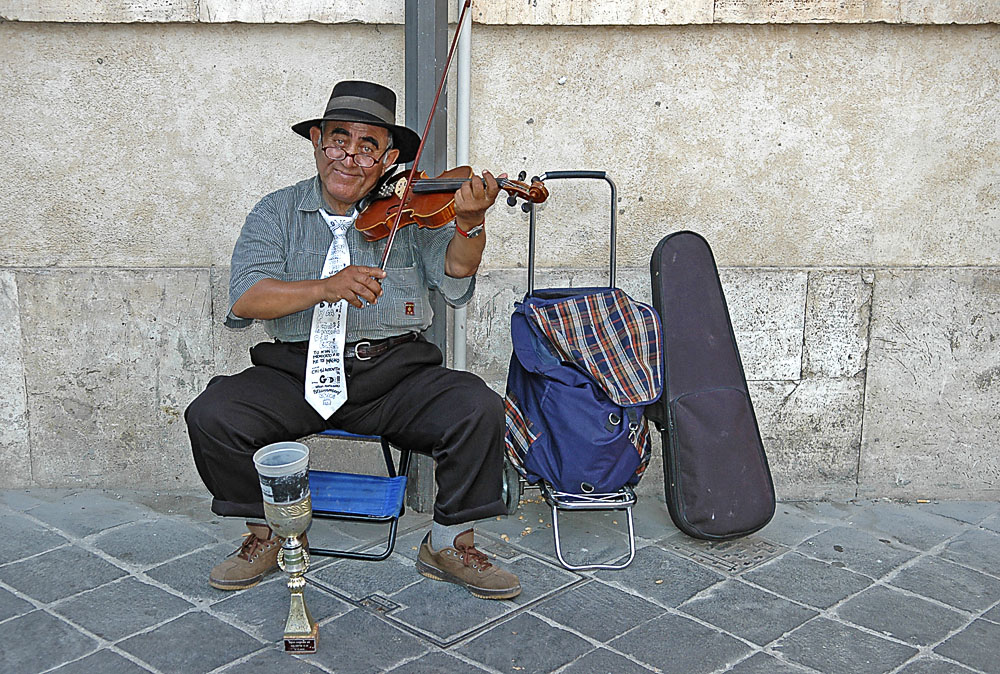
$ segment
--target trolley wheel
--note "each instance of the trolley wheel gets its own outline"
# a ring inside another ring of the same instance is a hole
[[[506,506],[508,515],[513,515],[517,510],[522,492],[522,487],[519,473],[505,457],[502,484],[502,497]]]

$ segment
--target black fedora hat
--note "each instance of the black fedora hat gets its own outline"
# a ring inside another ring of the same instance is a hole
[[[363,81],[342,81],[335,85],[322,117],[301,122],[291,127],[294,132],[308,139],[310,127],[320,126],[323,121],[338,121],[366,123],[388,129],[393,137],[393,148],[399,150],[398,163],[405,163],[413,160],[420,142],[420,136],[409,128],[395,124],[396,95],[393,91],[381,85]]]

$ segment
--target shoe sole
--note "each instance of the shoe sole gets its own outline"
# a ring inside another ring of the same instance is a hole
[[[247,589],[258,585],[262,581],[262,577],[258,577],[258,578],[251,580],[227,582],[217,581],[211,578],[209,584],[214,588],[222,590],[238,590]]]
[[[463,587],[469,591],[473,596],[483,599],[510,599],[518,596],[521,592],[520,586],[511,589],[493,590],[486,588],[480,588],[473,586],[450,574],[430,565],[418,559],[416,563],[416,567],[419,573],[424,576],[433,580],[452,583]]]

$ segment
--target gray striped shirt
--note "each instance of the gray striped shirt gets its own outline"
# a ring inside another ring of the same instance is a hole
[[[254,320],[237,317],[232,312],[232,305],[257,281],[268,277],[286,282],[320,278],[333,235],[318,210],[324,207],[319,177],[315,176],[265,196],[249,213],[234,248],[231,264],[230,291],[230,310],[224,324],[232,328],[248,327]],[[382,282],[383,293],[376,303],[360,309],[348,305],[346,341],[351,342],[380,339],[413,331],[421,331],[430,326],[433,315],[429,299],[429,288],[439,289],[450,304],[460,306],[468,302],[474,290],[476,277],[457,279],[445,275],[445,252],[454,232],[454,223],[438,229],[422,229],[409,225],[398,231],[386,268],[387,276]],[[309,339],[313,308],[263,322],[266,332],[280,341],[304,341]],[[368,242],[352,227],[347,234],[352,264],[378,267],[387,241]]]

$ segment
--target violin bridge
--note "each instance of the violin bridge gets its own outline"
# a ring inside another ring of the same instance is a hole
[[[395,182],[394,191],[397,198],[402,199],[407,186],[407,180],[404,178]]]

